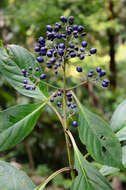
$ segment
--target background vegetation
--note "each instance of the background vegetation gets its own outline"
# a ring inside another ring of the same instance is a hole
[[[21,45],[28,48],[32,53],[37,40],[40,35],[45,36],[45,29],[47,24],[52,24],[58,21],[60,16],[63,15],[68,16],[73,15],[77,24],[80,24],[84,26],[87,33],[86,40],[88,40],[89,46],[97,47],[98,51],[97,55],[87,59],[82,63],[86,73],[91,68],[100,65],[106,69],[111,82],[111,86],[108,90],[100,88],[98,84],[94,85],[91,83],[84,87],[78,88],[76,92],[81,101],[108,121],[114,110],[121,101],[125,99],[126,89],[126,34],[126,0],[68,0],[0,0],[0,37],[7,45],[12,43]],[[57,169],[58,169],[67,165],[67,156],[64,141],[64,136],[60,129],[60,125],[58,122],[57,118],[49,109],[45,108],[44,112],[42,113],[38,123],[30,136],[26,138],[23,142],[11,150],[1,153],[0,154],[0,159],[12,162],[13,164],[20,163],[20,166],[32,176],[36,183],[40,181],[45,177]],[[0,74],[0,111],[13,105],[33,102],[33,99],[29,99],[19,94],[8,84]],[[69,175],[64,176],[60,175],[51,183],[51,189],[59,187],[66,189],[69,188],[70,184]],[[125,189],[126,176],[125,173],[118,173],[114,176],[109,176],[113,184],[118,190]],[[78,82],[78,75],[76,75],[71,67],[70,72],[71,77],[68,81],[68,85]],[[78,142],[83,153],[87,152],[78,140]],[[76,138],[77,140],[76,130],[72,129]],[[57,82],[55,76],[53,79],[53,83]],[[57,84],[61,85],[61,80],[59,80]],[[42,176],[43,178],[35,177],[37,176]],[[121,186],[117,188],[117,184]]]

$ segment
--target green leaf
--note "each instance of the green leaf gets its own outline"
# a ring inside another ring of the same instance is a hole
[[[40,114],[41,110],[44,106],[46,102],[42,103],[32,104],[22,105],[18,105],[10,108],[1,112],[0,113],[0,151],[6,150],[14,146],[23,140],[32,130],[33,129]]]
[[[122,141],[126,140],[126,122],[125,122],[120,129],[119,131],[118,129],[118,133],[117,131],[116,135],[120,141]]]
[[[88,151],[95,160],[101,164],[115,167],[122,168],[122,153],[121,146],[118,139],[115,135],[114,133],[107,123],[98,116],[95,114],[91,112],[83,106],[81,104],[75,95],[76,94],[73,94],[78,104],[80,110],[79,111],[79,122],[78,126],[79,136],[82,143],[85,144]],[[118,158],[117,156],[118,154]]]
[[[37,83],[37,87],[35,90],[27,90],[24,88],[23,87],[23,81],[26,79],[22,74],[21,70],[24,69],[30,73],[28,77],[29,84],[32,85],[36,84],[35,82],[36,82],[35,78],[31,75],[33,71],[29,71],[29,66],[32,66],[34,72],[36,67],[40,68],[38,72],[35,72],[35,77],[39,79],[40,76],[42,72],[39,64],[31,53],[25,49],[19,46],[15,45],[8,45],[8,46],[7,50],[2,47],[0,47],[0,70],[3,75],[10,84],[18,91],[22,94],[26,96],[33,97],[37,99],[45,100],[47,95],[48,95],[47,90],[47,86],[44,84],[43,84],[40,82]]]
[[[125,122],[126,124],[126,100],[124,100],[117,108],[114,113],[111,120],[110,125],[111,127],[114,132],[118,132],[122,127],[124,124]]]
[[[104,176],[101,175],[99,171],[98,171],[88,162],[80,152],[71,134],[69,134],[71,140],[74,148],[75,165],[75,169],[77,169],[78,173],[78,175],[73,182],[71,189],[72,190],[104,190],[112,190],[112,188]]]
[[[120,144],[117,138],[107,123],[98,116],[80,105],[79,122],[78,131],[79,129],[79,135],[82,142],[83,143],[86,145],[88,151],[95,160],[102,164],[111,166],[116,167],[122,167],[121,161],[122,157],[121,145]],[[118,158],[117,156],[118,154]]]
[[[0,161],[0,190],[34,190],[35,186],[29,177],[23,172],[19,170],[13,166],[6,162],[2,161]]]
[[[107,166],[103,166],[99,171],[102,175],[107,176],[115,173],[119,171],[120,171],[120,169]]]

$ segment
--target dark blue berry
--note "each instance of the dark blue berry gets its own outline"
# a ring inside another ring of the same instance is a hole
[[[107,83],[103,81],[102,84],[103,87],[108,87],[108,84]]]
[[[71,102],[72,101],[72,97],[68,97],[68,101]]]
[[[90,51],[91,54],[95,54],[97,51],[97,49],[95,48],[91,48]]]
[[[71,106],[71,102],[67,102],[67,106],[70,107]]]
[[[53,29],[51,25],[47,25],[46,27],[47,31],[52,32]]]
[[[80,66],[76,67],[76,71],[78,72],[82,72],[83,71],[82,67],[78,67]]]
[[[53,64],[57,61],[56,60],[55,58],[52,58],[48,61],[51,61],[49,62]]]
[[[73,48],[77,51],[80,49],[77,47]]]
[[[81,55],[79,56],[80,60],[82,60],[86,57],[83,55]]]
[[[47,52],[47,56],[50,57],[52,57],[52,52],[48,51],[50,52]]]
[[[67,21],[67,17],[65,16],[61,16],[60,19],[62,22],[66,23]]]
[[[111,83],[110,82],[108,79],[104,79],[103,82],[105,82],[107,84]]]
[[[29,82],[26,80],[25,79],[23,83],[26,84]]]
[[[93,75],[93,73],[89,72],[88,75],[88,77],[92,77]]]
[[[35,90],[37,88],[35,87],[37,86],[33,85],[31,86],[32,90]]]
[[[44,59],[42,57],[38,57],[36,58],[39,63],[45,62],[44,61]]]
[[[82,36],[86,36],[86,32],[84,32],[80,35]]]
[[[44,44],[45,43],[45,39],[42,37],[41,36],[38,40],[38,41],[40,44]]]
[[[41,51],[40,50],[40,47],[38,46],[37,46],[33,49],[37,52]]]
[[[54,31],[57,32],[59,31],[59,26],[57,25],[54,26]]]
[[[102,77],[106,75],[106,71],[102,70],[101,71],[99,74],[100,77]]]
[[[73,127],[77,127],[78,126],[78,122],[77,121],[73,121],[72,124]]]
[[[84,29],[84,27],[82,26],[78,26],[78,32],[82,32]]]
[[[27,72],[23,73],[24,78],[25,77],[28,77],[30,75],[28,74],[30,73]]]
[[[54,99],[52,98],[51,97],[50,102],[54,102]]]
[[[78,26],[77,25],[73,25],[73,30],[76,31],[78,30]]]
[[[74,44],[70,44],[69,46],[70,48],[74,48]]]
[[[72,25],[74,22],[74,17],[73,16],[69,16],[68,20],[70,25]]]
[[[69,92],[65,95],[68,97],[71,97],[72,95],[73,94]]]
[[[101,67],[97,67],[96,70],[99,74],[101,71]]]
[[[71,58],[72,58],[76,57],[76,53],[75,52],[71,52],[70,54]]]
[[[37,71],[35,72],[39,71],[38,67],[36,67],[35,71]]]
[[[64,120],[66,117],[63,113],[61,116]]]
[[[82,52],[86,51],[84,50],[86,49],[81,47],[80,50]]]
[[[62,103],[60,102],[58,102],[57,105],[59,107],[61,107]]]
[[[65,47],[64,43],[60,43],[59,46],[59,48],[64,49],[65,49]]]
[[[26,90],[30,90],[31,86],[30,85],[26,85],[25,89],[26,87]]]
[[[57,95],[60,96],[62,95],[62,92],[58,92]]]
[[[60,32],[55,36],[59,39],[61,39],[62,38],[62,34]]]
[[[57,50],[53,52],[53,54],[56,58],[57,55]]]
[[[47,68],[51,69],[52,67],[53,66],[49,63],[47,63]]]
[[[40,77],[40,79],[45,79],[46,78],[46,74],[41,74]]]
[[[31,70],[33,70],[31,66],[29,66],[29,70],[33,71]]]
[[[23,69],[21,71],[23,74],[27,72],[25,71],[27,70]]]
[[[71,109],[75,109],[77,106],[78,105],[75,104],[71,105]]]
[[[82,45],[83,47],[87,47],[87,42],[86,41],[82,41]]]
[[[59,49],[59,55],[62,56],[64,55],[64,50],[63,49]]]

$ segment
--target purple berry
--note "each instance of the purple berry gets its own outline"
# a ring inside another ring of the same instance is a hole
[[[35,87],[37,86],[33,85],[31,86],[32,90],[35,90],[37,88]]]
[[[91,54],[95,54],[97,51],[97,49],[95,48],[91,48],[90,51]]]
[[[61,39],[62,38],[62,34],[60,32],[55,36],[59,39]]]
[[[29,70],[32,71],[33,70],[31,66],[29,66]]]
[[[83,41],[82,44],[83,47],[87,47],[87,42],[85,41]]]
[[[46,78],[46,74],[41,74],[40,77],[40,79],[45,79]]]
[[[67,21],[67,17],[65,16],[61,16],[60,19],[63,23],[66,23]]]
[[[50,102],[54,102],[54,99],[52,98],[51,97]]]
[[[60,43],[59,46],[59,48],[64,49],[65,49],[65,47],[64,43]]]
[[[61,107],[62,103],[60,102],[58,102],[57,105],[59,107]]]
[[[80,48],[80,51],[83,52],[85,51],[85,48]]]
[[[53,29],[51,25],[47,25],[46,27],[47,31],[52,32]]]
[[[69,102],[67,102],[67,106],[70,107],[71,105],[71,103]]]
[[[78,126],[78,122],[77,121],[73,121],[72,124],[73,127],[77,127]]]
[[[104,79],[103,82],[105,82],[107,84],[111,83],[110,82],[108,79]]]
[[[45,39],[42,37],[41,36],[38,40],[38,41],[40,44],[44,44],[45,43]]]
[[[52,57],[52,53],[49,51],[48,53],[47,51],[47,56],[50,57]]]
[[[40,51],[40,47],[38,46],[37,46],[34,48],[35,52],[39,52]]]
[[[60,96],[62,95],[62,92],[58,92],[57,95]]]
[[[76,31],[78,30],[78,26],[76,25],[77,24],[73,25],[73,30]]]
[[[30,85],[26,85],[25,89],[26,87],[26,90],[30,90],[31,85],[30,87]]]
[[[80,60],[82,60],[86,57],[83,55],[81,55],[79,56]]]
[[[99,74],[100,77],[102,77],[106,75],[106,71],[102,70],[101,71]]]
[[[64,50],[63,49],[59,49],[59,55],[62,56],[64,55]]]
[[[27,72],[25,71],[27,70],[23,69],[21,71],[23,74]]]
[[[101,67],[97,67],[96,70],[99,74],[101,71]]]
[[[82,36],[86,36],[86,32],[84,32],[80,35]]]
[[[74,17],[72,16],[71,15],[68,19],[70,25],[72,25],[74,22]]]
[[[42,57],[38,57],[36,58],[39,63],[45,62],[44,61],[44,59]]]
[[[73,94],[69,92],[65,95],[68,97],[71,97],[72,95]]]
[[[25,79],[23,83],[26,84],[29,82],[26,80]]]
[[[56,60],[55,58],[52,58],[48,61],[51,61],[49,62],[53,64],[57,61]]]
[[[82,72],[83,71],[82,67],[78,67],[80,66],[76,67],[76,71],[78,72]]]
[[[108,85],[107,83],[103,81],[102,84],[103,87],[108,87],[109,83]]]
[[[82,26],[78,26],[78,32],[82,32],[84,29],[84,27]]]
[[[35,70],[37,73],[39,70],[37,66]]]
[[[72,58],[76,57],[76,53],[75,52],[71,52],[70,54],[71,58]]]
[[[89,72],[88,75],[88,77],[92,77],[93,75],[93,73]]]
[[[74,44],[70,44],[69,46],[70,48],[74,48]]]

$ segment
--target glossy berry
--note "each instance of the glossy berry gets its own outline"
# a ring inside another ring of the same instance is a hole
[[[107,84],[111,83],[110,82],[108,79],[104,79],[103,82],[105,82]]]
[[[75,109],[77,106],[78,105],[75,104],[71,105],[71,109]]]
[[[78,30],[78,26],[76,25],[74,25],[73,28],[74,31],[77,31]]]
[[[38,40],[38,41],[40,44],[44,44],[45,43],[45,39],[42,37],[41,36]]]
[[[60,102],[58,102],[57,105],[59,107],[61,107],[62,103]]]
[[[82,48],[81,46],[80,51],[83,52],[84,52],[85,48]]]
[[[78,126],[78,122],[77,121],[73,121],[72,124],[73,127],[77,127]]]
[[[57,95],[60,96],[62,95],[62,92],[58,92]]]
[[[38,46],[37,46],[34,48],[35,52],[39,52],[40,51],[40,47]]]
[[[62,37],[62,34],[59,32],[56,37],[59,39],[63,38]]]
[[[37,88],[35,87],[37,86],[33,85],[31,86],[32,90],[35,90]]]
[[[50,102],[54,102],[54,99],[52,98],[51,97]]]
[[[71,97],[72,95],[73,94],[69,92],[65,95],[68,97]]]
[[[45,79],[46,78],[46,74],[41,74],[40,77],[40,79]]]
[[[101,67],[97,67],[96,70],[99,74],[101,71]]]
[[[63,23],[66,23],[67,21],[67,17],[65,16],[61,16],[60,19]]]
[[[103,87],[108,87],[109,83],[108,85],[107,83],[103,81],[102,84]]]
[[[29,66],[29,70],[32,71],[33,70],[31,66]]]
[[[69,46],[70,48],[74,48],[74,44],[70,44]]]
[[[72,58],[76,57],[76,53],[75,52],[71,52],[70,54],[71,58]]]
[[[26,90],[30,90],[31,86],[30,85],[26,85],[25,89],[26,87]]]
[[[37,71],[35,72],[39,71],[38,67],[36,67],[35,71]]]
[[[70,107],[71,105],[71,103],[69,102],[67,102],[67,106]]]
[[[99,74],[100,77],[102,77],[106,75],[106,72],[103,70],[101,70],[101,72]]]
[[[93,75],[93,73],[89,72],[88,75],[88,77],[92,77]]]
[[[82,26],[78,26],[78,32],[82,32],[84,29],[84,27]]]
[[[52,57],[52,52],[48,51],[50,52],[47,52],[47,56],[50,57]]]
[[[57,61],[56,60],[55,58],[52,58],[48,61],[51,61],[49,62],[53,64]]]
[[[65,49],[65,47],[64,43],[60,43],[59,46],[59,48],[64,49]]]
[[[80,60],[82,60],[86,57],[83,55],[81,55],[79,56]]]
[[[62,56],[64,55],[64,50],[63,49],[59,49],[59,55]]]
[[[78,72],[82,72],[83,71],[82,67],[78,67],[80,66],[76,67],[76,71]]]
[[[26,84],[29,82],[26,80],[25,79],[23,83]]]
[[[82,44],[83,47],[87,47],[87,42],[85,41],[83,41]]]
[[[24,78],[25,77],[28,77],[30,75],[28,74],[30,73],[27,72],[23,73]]]
[[[91,54],[95,54],[97,51],[97,49],[95,48],[91,48],[90,51]]]
[[[27,70],[23,69],[21,71],[23,74],[27,72],[25,71]]]
[[[84,32],[80,35],[82,36],[86,36],[86,32]]]
[[[36,58],[39,63],[45,62],[44,61],[44,59],[42,57],[38,57]]]
[[[52,32],[53,29],[51,25],[47,25],[46,27],[47,31]]]
[[[74,22],[74,17],[72,16],[71,15],[68,19],[70,25],[72,25]]]

